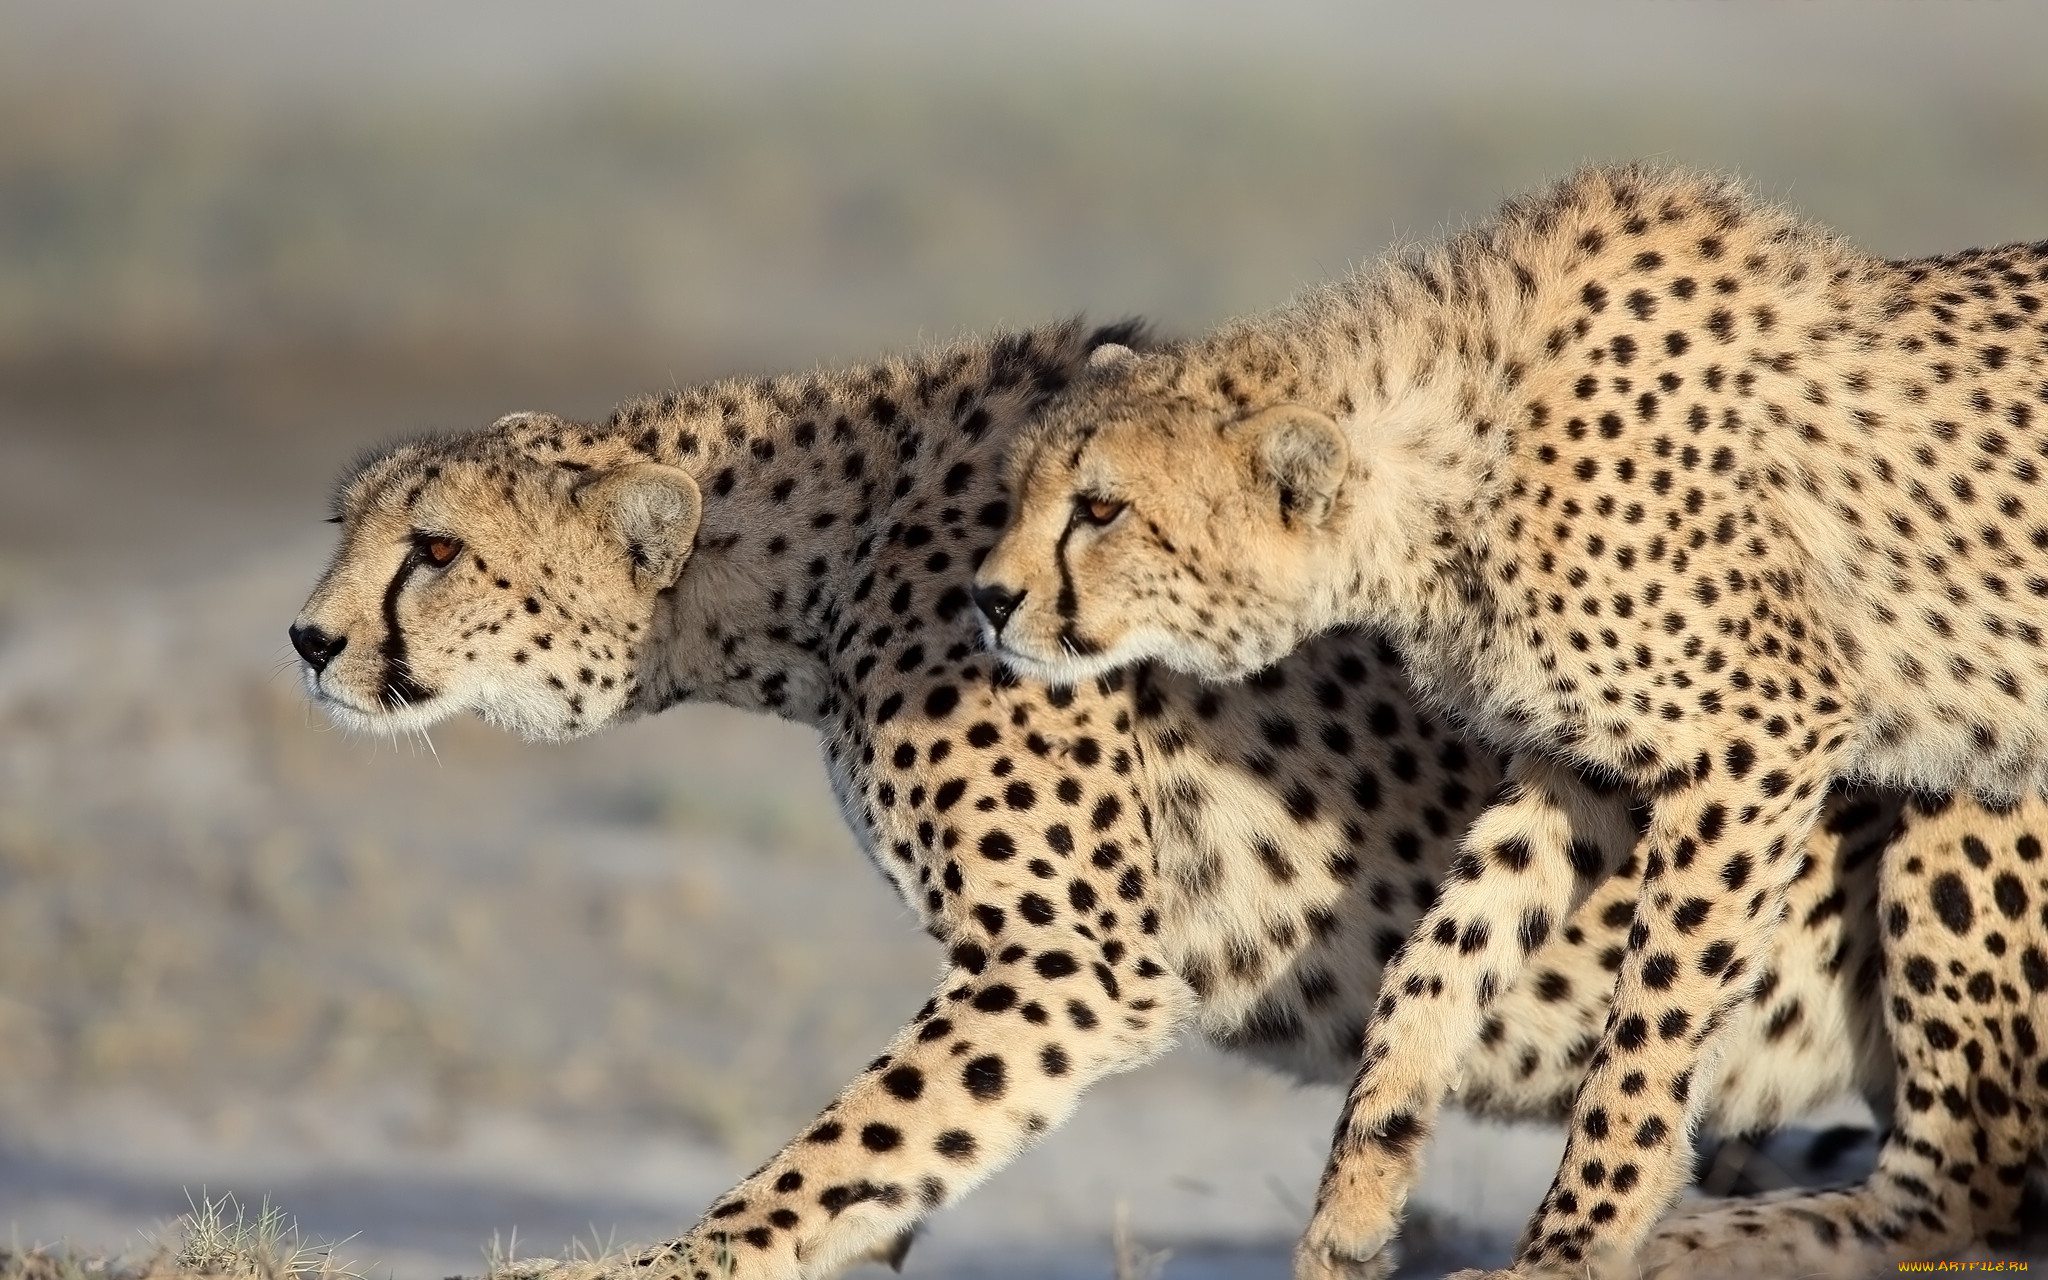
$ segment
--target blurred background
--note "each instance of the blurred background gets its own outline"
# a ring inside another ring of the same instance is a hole
[[[821,1105],[923,999],[940,958],[853,850],[803,729],[686,707],[593,741],[542,749],[458,722],[426,748],[344,738],[305,708],[282,634],[327,553],[326,485],[356,450],[407,431],[478,425],[515,408],[597,416],[626,395],[717,375],[832,362],[1084,309],[1188,332],[1285,297],[1403,239],[1427,238],[1585,160],[1644,156],[1744,171],[1767,192],[1890,257],[2048,235],[2048,5],[1841,0],[1794,4],[1039,1],[1026,5],[351,0],[0,0],[0,1234],[123,1249],[201,1192],[268,1193],[379,1276],[481,1271],[480,1245],[517,1227],[520,1254],[649,1239],[680,1227]],[[1098,1091],[1068,1128],[937,1223],[908,1266],[919,1276],[1104,1276],[1114,1204],[1144,1243],[1176,1250],[1167,1277],[1282,1276],[1337,1103],[1194,1047]],[[1557,1142],[1546,1130],[1453,1125],[1420,1196],[1424,1258],[1500,1257],[1547,1180]]]

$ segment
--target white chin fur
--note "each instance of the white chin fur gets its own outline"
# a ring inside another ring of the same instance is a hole
[[[1051,686],[1074,685],[1106,675],[1127,663],[1114,657],[1061,655],[1051,659],[1044,659],[998,645],[995,649],[996,656],[1013,672],[1022,678]]]
[[[337,725],[352,733],[386,736],[421,732],[456,713],[461,708],[450,705],[445,698],[437,697],[417,706],[367,711],[314,687],[311,691],[314,699]]]
[[[532,691],[513,689],[466,693],[445,691],[416,706],[367,710],[320,687],[309,671],[305,679],[309,694],[341,728],[352,733],[382,736],[396,736],[422,732],[465,711],[473,711],[489,723],[532,741],[552,741],[583,736],[607,722],[586,722],[570,729],[559,698]]]

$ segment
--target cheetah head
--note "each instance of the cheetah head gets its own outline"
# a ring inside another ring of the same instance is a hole
[[[1302,405],[1278,402],[1250,412],[1178,376],[1175,356],[1122,354],[1097,359],[1092,373],[1051,409],[1011,455],[1014,518],[977,573],[975,593],[989,647],[1023,675],[1066,684],[1149,658],[1205,678],[1237,679],[1270,665],[1297,646],[1315,560],[1336,534],[1334,513],[1347,468],[1347,443],[1332,418]]]
[[[403,445],[377,456],[344,481],[336,499],[341,545],[289,631],[308,690],[338,722],[353,729],[404,733],[468,710],[534,740],[573,737],[605,725],[628,710],[660,594],[676,582],[693,550],[702,504],[692,477],[672,467],[622,458],[613,466],[538,461],[514,443],[555,421],[525,414],[477,435]]]

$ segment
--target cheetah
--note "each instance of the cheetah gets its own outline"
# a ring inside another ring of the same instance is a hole
[[[2038,1183],[2048,1124],[2048,1059],[2041,1055],[2042,992],[2048,988],[2048,904],[2040,840],[2018,816],[2037,801],[2001,813],[1959,800],[1918,796],[1900,810],[1881,881],[1887,1023],[1899,1066],[1896,1109],[1874,1173],[1858,1187],[1707,1202],[1666,1222],[1636,1257],[1644,1278],[1777,1275],[1862,1277],[1895,1271],[1901,1259],[1961,1258],[1975,1243],[2007,1258],[2024,1243],[2013,1235],[2027,1181]]]
[[[1426,698],[1491,746],[1591,770],[1650,797],[1652,811],[1638,911],[1607,1031],[1575,1108],[1567,1156],[1524,1237],[1517,1273],[1619,1274],[1680,1186],[1702,1093],[1689,1087],[1726,1052],[1727,1015],[1754,987],[1800,847],[1837,778],[2006,800],[2039,794],[2048,760],[2048,502],[2039,493],[2048,441],[2048,242],[1896,263],[1869,256],[1718,178],[1635,166],[1587,169],[1437,246],[1406,253],[1192,343],[1153,353],[1109,352],[1017,450],[1018,515],[976,577],[991,643],[1018,673],[1064,683],[1149,660],[1212,679],[1241,678],[1335,624],[1383,628]],[[1510,938],[1517,919],[1565,913],[1588,884],[1553,842],[1526,859],[1518,842],[1441,896],[1422,928],[1491,926],[1492,945],[1449,953],[1413,948],[1393,967],[1299,1260],[1300,1275],[1340,1274],[1388,1240],[1413,1167],[1404,1140],[1440,1096],[1495,993],[1525,967]],[[1595,1176],[1625,1161],[1642,1171],[1632,1189]]]
[[[1082,372],[1089,352],[1143,341],[1134,329],[1069,323],[834,372],[702,386],[628,404],[602,424],[518,414],[477,432],[395,446],[359,466],[338,489],[339,550],[291,630],[309,692],[346,726],[392,732],[469,710],[532,738],[569,738],[688,700],[716,701],[816,726],[843,811],[868,855],[948,953],[932,1000],[805,1132],[714,1205],[692,1232],[640,1259],[690,1276],[819,1277],[862,1255],[900,1260],[910,1229],[1064,1119],[1092,1080],[1139,1065],[1188,1030],[1305,1081],[1348,1082],[1388,963],[1462,868],[1463,835],[1503,785],[1571,838],[1577,862],[1620,868],[1572,914],[1521,923],[1528,973],[1502,985],[1465,1060],[1461,1106],[1492,1117],[1563,1118],[1597,1042],[1635,908],[1639,809],[1538,759],[1507,781],[1500,758],[1422,711],[1393,650],[1370,632],[1333,631],[1244,682],[1213,685],[1149,665],[1063,686],[1014,680],[980,650],[970,574],[1010,514],[1000,461],[1046,400]],[[1878,930],[1878,867],[1901,816],[1897,798],[1837,796],[1786,896],[1789,924],[1748,1002],[1729,1016],[1735,1059],[1711,1089],[1705,1124],[1725,1134],[1770,1129],[1847,1091],[1888,1115],[1898,1086],[1880,990],[1895,944]],[[1998,1224],[2001,1202],[1973,1216],[1930,1180],[1926,1215],[1865,1243],[1850,1225],[1864,1200],[1827,1210],[1847,1243],[1822,1244],[1794,1205],[1727,1228],[1696,1222],[1671,1243],[1679,1266],[1702,1239],[1771,1241],[1809,1261],[1938,1248]],[[1998,816],[1959,804],[2000,847],[2048,828],[2039,810]],[[1914,1134],[1938,1160],[1969,1142],[1940,1111]],[[1941,1058],[1968,1088],[1958,1050]],[[1442,945],[1483,946],[1473,931]]]

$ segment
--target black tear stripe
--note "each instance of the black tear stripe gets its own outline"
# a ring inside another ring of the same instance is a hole
[[[1055,546],[1055,562],[1060,580],[1060,587],[1056,601],[1056,613],[1063,619],[1070,620],[1078,616],[1078,600],[1067,561],[1067,543],[1078,524],[1077,520],[1070,518]]]
[[[435,692],[418,683],[410,673],[407,661],[407,645],[398,616],[398,599],[405,585],[422,561],[422,553],[415,548],[408,551],[383,595],[382,612],[387,631],[379,649],[383,664],[379,699],[386,708],[394,710],[423,703],[435,696]]]
[[[1068,652],[1077,656],[1094,656],[1101,651],[1099,645],[1080,634],[1075,628],[1073,623],[1069,622],[1063,625],[1060,635],[1061,642]]]
[[[1100,652],[1100,646],[1079,634],[1074,621],[1078,614],[1078,598],[1067,562],[1067,543],[1079,522],[1071,519],[1055,546],[1055,561],[1061,583],[1056,602],[1056,613],[1062,620],[1059,638],[1066,651],[1077,656],[1092,656]]]

